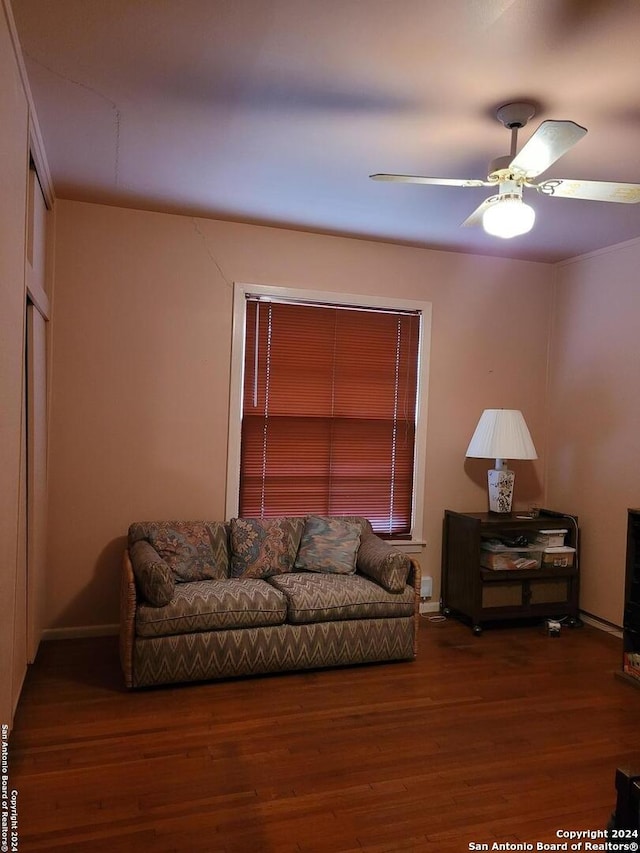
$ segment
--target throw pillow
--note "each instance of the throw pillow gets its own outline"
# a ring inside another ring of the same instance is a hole
[[[360,541],[360,525],[336,517],[308,516],[295,563],[295,569],[310,571],[339,574],[353,574],[356,570],[356,558]]]
[[[382,540],[373,533],[362,535],[357,560],[357,567],[359,572],[366,575],[377,582],[390,592],[398,593],[403,592],[407,581],[410,565],[408,557]]]
[[[155,522],[147,525],[147,539],[161,557],[169,566],[178,582],[187,582],[211,579],[223,579],[228,577],[228,556],[227,533],[225,525],[219,522],[189,521],[170,521],[166,522]]]
[[[304,524],[304,517],[276,517],[274,518],[233,518],[230,523],[231,553],[231,577],[256,578],[265,578],[273,575],[292,571]]]
[[[174,576],[166,562],[161,559],[153,547],[147,541],[141,540],[135,542],[129,549],[135,580],[139,590],[148,603],[157,607],[165,606],[170,603],[173,598],[175,586]]]

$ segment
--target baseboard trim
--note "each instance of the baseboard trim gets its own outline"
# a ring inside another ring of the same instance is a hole
[[[46,641],[65,639],[74,639],[90,637],[113,636],[118,635],[119,631],[119,624],[109,624],[106,625],[82,626],[59,628],[44,629],[41,640]]]
[[[597,617],[584,611],[580,611],[580,617],[583,622],[615,636],[619,638],[623,637],[622,627],[619,626]]]

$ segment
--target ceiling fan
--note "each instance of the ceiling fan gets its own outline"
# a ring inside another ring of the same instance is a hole
[[[624,203],[640,203],[640,184],[581,180],[559,178],[536,182],[537,178],[552,165],[588,132],[585,128],[571,121],[544,120],[521,150],[516,154],[518,130],[526,125],[535,113],[535,107],[526,103],[512,103],[500,107],[496,113],[497,118],[511,133],[511,149],[509,155],[497,158],[490,163],[487,179],[454,179],[377,173],[369,176],[372,180],[460,187],[475,187],[488,186],[497,187],[498,192],[484,201],[461,225],[466,226],[482,224],[486,233],[504,238],[510,238],[530,231],[535,221],[535,210],[523,201],[523,191],[525,187],[533,189],[546,196]]]

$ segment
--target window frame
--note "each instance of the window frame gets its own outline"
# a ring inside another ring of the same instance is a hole
[[[432,306],[431,302],[352,294],[235,282],[233,292],[233,313],[230,382],[226,494],[225,503],[227,520],[237,516],[239,503],[241,438],[243,395],[247,295],[254,294],[264,299],[268,298],[357,307],[417,311],[420,316],[420,338],[418,354],[416,418],[411,533],[410,539],[389,540],[406,551],[419,550],[424,543],[423,532],[429,369]]]

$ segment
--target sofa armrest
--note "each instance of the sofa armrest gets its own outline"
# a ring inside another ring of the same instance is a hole
[[[414,657],[417,657],[418,633],[420,618],[420,603],[421,581],[421,566],[415,558],[409,557],[411,566],[407,580],[407,584],[413,587],[414,591],[414,632],[413,649]]]
[[[121,580],[120,611],[120,659],[127,688],[133,687],[133,651],[135,636],[135,618],[137,603],[137,596],[133,570],[128,550],[124,550]]]
[[[419,562],[415,559],[395,548],[374,534],[364,533],[361,538],[361,543],[357,560],[357,570],[374,580],[390,592],[401,592],[408,584],[414,591],[414,621],[413,654],[415,659],[417,655],[420,608],[421,568]]]
[[[408,557],[410,564],[409,574],[407,580],[407,584],[413,588],[418,599],[420,598],[421,578],[421,567],[416,558]]]
[[[166,561],[162,559],[150,543],[142,540],[133,543],[128,550],[137,589],[145,602],[156,607],[162,607],[170,603],[174,594],[176,581],[169,566]]]
[[[373,533],[364,533],[361,537],[357,557],[357,570],[376,582],[389,592],[396,593],[402,592],[409,581],[409,576],[412,570],[411,562],[408,556]]]

